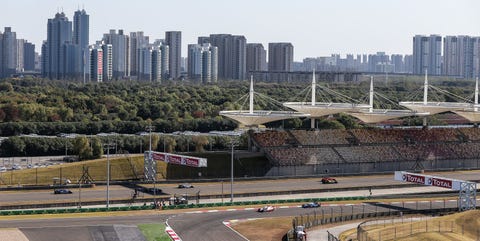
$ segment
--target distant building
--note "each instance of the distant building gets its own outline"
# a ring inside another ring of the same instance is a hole
[[[113,70],[112,77],[114,79],[124,79],[130,77],[130,47],[129,36],[125,35],[124,34],[123,30],[118,30],[118,34],[115,30],[110,30],[109,34],[104,34],[102,40],[107,44],[112,44],[112,57],[113,61],[112,66],[112,72]]]
[[[24,72],[24,46],[25,40],[21,39],[17,39],[16,50],[16,55],[15,60],[16,58],[16,65],[15,72],[18,73]]]
[[[181,48],[182,42],[181,31],[167,31],[165,34],[165,41],[166,43],[169,47],[169,64],[170,78],[173,79],[178,79],[181,75]]]
[[[168,60],[168,51],[169,49],[167,45],[163,44],[163,42],[156,41],[155,43],[143,48],[137,50],[137,57],[138,61],[137,64],[138,80],[145,81],[156,82],[160,83],[168,77]]]
[[[292,71],[292,67],[294,56],[294,52],[292,43],[269,43],[268,56],[268,71],[288,71],[286,72]]]
[[[141,49],[147,47],[149,43],[149,37],[143,35],[145,34],[141,31],[137,32],[131,32],[130,35],[130,68],[129,66],[130,72],[130,76],[137,76],[137,69],[138,71],[137,65],[139,60],[137,57],[138,49]]]
[[[404,63],[405,73],[409,73],[409,74],[413,73],[413,55],[405,55],[404,58]]]
[[[23,54],[24,66],[24,70],[27,71],[34,71],[36,70],[35,65],[35,57],[36,59],[35,50],[35,45],[26,41],[25,40],[23,50],[24,50]]]
[[[79,46],[80,52],[78,56],[76,56],[76,60],[75,75],[79,75],[82,76],[84,72],[87,76],[89,71],[88,65],[88,61],[89,49],[88,50],[89,42],[89,16],[84,9],[82,10],[78,10],[74,12],[73,25],[73,43]]]
[[[103,57],[103,61],[102,59],[103,65],[103,81],[111,81],[113,78],[113,48],[111,44],[109,44],[103,43],[101,47],[102,47]]]
[[[207,83],[213,83],[217,82],[218,74],[218,48],[208,43],[201,44],[192,44],[188,45],[188,75],[190,80],[198,82]]]
[[[461,76],[467,78],[472,78],[479,75],[478,69],[476,67],[476,63],[478,63],[478,37],[464,36],[445,36],[444,39],[444,50],[443,69],[442,74],[449,76]]]
[[[103,50],[101,45],[92,45],[90,48],[90,77],[91,81],[98,82],[103,82],[103,72],[104,74],[103,67]]]
[[[7,77],[11,75],[16,73],[17,67],[17,56],[18,58],[17,51],[17,42],[16,33],[11,31],[11,27],[5,27],[3,34],[0,34],[0,62],[0,77]]]
[[[404,56],[399,54],[392,54],[390,57],[391,61],[390,61],[394,68],[393,72],[398,73],[405,73],[404,62]]]
[[[208,37],[199,37],[199,42],[205,43],[209,43],[213,46],[218,47],[218,78],[226,80],[227,79],[243,80],[246,79],[246,38],[240,35],[222,34],[212,34]]]
[[[67,73],[66,73],[64,45],[67,43],[71,43],[72,39],[72,22],[68,20],[68,19],[63,12],[61,13],[57,13],[53,19],[48,19],[47,28],[46,55],[45,65],[42,67],[46,69],[43,71],[46,75],[44,76],[52,79],[61,79],[66,77]]]
[[[259,43],[248,43],[246,46],[246,70],[248,74],[252,71],[266,71],[267,69],[266,56],[266,50],[265,50],[263,45]]]
[[[442,58],[441,54],[442,46],[442,40],[441,36],[437,35],[423,36],[425,35],[415,35],[413,38],[413,74],[418,74],[416,75],[424,74],[427,69],[429,75],[441,75],[441,68]]]

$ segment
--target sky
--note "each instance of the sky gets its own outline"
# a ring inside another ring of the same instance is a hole
[[[306,57],[329,56],[333,54],[367,54],[382,51],[388,54],[412,54],[412,37],[417,34],[462,35],[480,36],[480,0],[240,0],[72,0],[0,0],[0,32],[9,25],[18,37],[33,42],[36,46],[36,51],[40,52],[41,44],[47,35],[47,20],[54,17],[56,12],[63,10],[71,22],[75,10],[84,8],[90,16],[90,44],[100,39],[111,29],[122,29],[126,32],[142,31],[150,37],[151,42],[155,39],[163,39],[166,31],[182,31],[182,56],[187,57],[186,45],[197,42],[197,37],[217,33],[227,33],[246,36],[248,43],[262,43],[267,50],[269,42],[291,42],[294,47],[294,60],[301,61]]]

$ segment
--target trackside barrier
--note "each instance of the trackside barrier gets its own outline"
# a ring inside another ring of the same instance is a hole
[[[220,203],[187,204],[173,205],[164,206],[161,208],[165,210],[172,209],[202,208],[214,207],[231,206],[253,205],[274,204],[290,203],[305,202],[315,202],[313,201],[322,202],[336,201],[351,200],[364,200],[368,198],[361,196],[354,196],[356,197],[326,198],[313,199],[311,198],[298,199],[278,200],[248,201],[239,201],[231,203],[230,202]],[[142,206],[113,207],[108,208],[104,207],[98,208],[72,208],[50,209],[26,210],[8,210],[0,211],[0,216],[17,215],[44,214],[76,213],[93,212],[129,211],[134,210],[145,210],[154,209],[153,205],[146,205]]]

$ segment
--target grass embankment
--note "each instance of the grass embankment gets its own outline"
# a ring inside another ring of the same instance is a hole
[[[88,173],[93,180],[94,181],[106,181],[107,158],[104,158],[96,160],[86,161],[71,163],[65,163],[58,165],[41,168],[28,169],[18,170],[0,173],[0,185],[7,185],[11,186],[22,185],[52,185],[54,178],[63,178],[70,179],[74,183],[78,182],[83,173],[83,168],[88,168]],[[143,155],[133,155],[129,157],[122,157],[110,158],[111,180],[129,180],[143,178]],[[159,178],[164,178],[166,175],[166,163],[161,163],[159,162],[157,166],[157,174]]]
[[[88,173],[94,181],[106,181],[107,158],[102,159],[70,163],[40,168],[18,170],[6,172],[0,172],[0,186],[35,185],[52,185],[54,178],[70,179],[74,183],[78,182],[83,173],[83,167],[88,168]],[[200,168],[168,164],[164,162],[157,162],[157,180],[166,179],[184,179],[199,178],[199,174],[203,177],[209,178],[230,177],[230,153],[192,153],[187,155],[189,155],[207,158],[209,166]],[[111,180],[134,180],[143,179],[144,173],[144,164],[143,155],[131,155],[128,157],[124,156],[120,157],[110,158]],[[235,176],[262,176],[268,169],[268,161],[263,157],[250,157],[248,158],[235,159]]]
[[[147,240],[148,241],[169,241],[171,240],[167,233],[165,231],[165,225],[163,224],[156,223],[154,224],[142,224],[138,225],[138,227],[141,231]]]

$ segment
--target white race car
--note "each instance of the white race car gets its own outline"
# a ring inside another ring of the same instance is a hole
[[[265,207],[258,208],[257,211],[260,212],[271,212],[275,210],[275,207],[273,206],[263,206]]]

